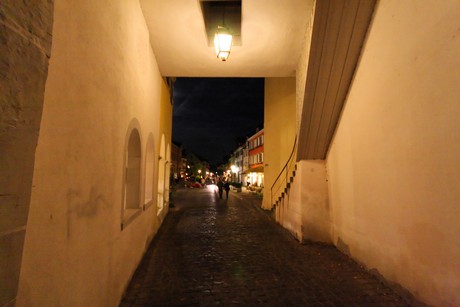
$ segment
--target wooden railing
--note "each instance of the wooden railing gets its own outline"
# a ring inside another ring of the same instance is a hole
[[[297,137],[296,135],[294,142],[290,155],[287,161],[275,180],[271,187],[270,191],[271,195],[270,194],[271,200],[271,206],[274,206],[287,190],[289,183],[290,177],[293,173],[295,167],[295,163],[294,154],[297,147]]]

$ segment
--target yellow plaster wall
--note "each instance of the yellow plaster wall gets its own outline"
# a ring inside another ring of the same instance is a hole
[[[300,241],[305,239],[315,241],[330,242],[330,225],[325,160],[301,161],[297,164],[296,176],[290,187],[289,192],[276,207],[276,221],[287,229]],[[264,156],[264,168],[265,184],[263,202],[263,208],[271,210],[273,203],[271,187],[287,162],[292,151],[296,134],[296,84],[296,78],[265,78],[264,129],[265,133]],[[283,182],[282,189],[287,185]],[[295,160],[295,150],[293,159]]]
[[[166,80],[163,79],[161,85],[161,98],[160,115],[159,124],[161,133],[165,133],[165,142],[171,146],[172,132],[172,104],[170,100],[170,93],[167,83],[166,85]],[[160,139],[157,144],[159,149]]]
[[[272,204],[270,203],[271,197],[270,189],[274,181],[287,161],[292,150],[296,133],[296,85],[295,78],[266,78],[265,83],[264,96],[265,94],[264,111],[264,176],[263,207],[269,209]]]
[[[438,306],[460,306],[460,165],[459,161],[460,153],[460,2],[452,0],[400,1],[379,1],[364,51],[337,131],[327,157],[333,240],[337,246],[368,267],[375,269],[386,278],[403,286],[424,302]]]
[[[129,125],[137,121],[141,140],[142,156],[141,187],[145,182],[145,155],[148,136],[152,133],[155,145],[161,140],[161,131],[170,136],[170,110],[162,107],[169,94],[161,77],[149,41],[149,36],[138,0],[65,1],[55,0],[53,41],[40,134],[38,142],[31,200],[17,302],[18,306],[116,306],[147,245],[159,227],[161,220],[156,215],[156,203],[143,212],[124,229],[120,227],[123,198],[125,144]],[[145,199],[142,186],[140,208]],[[159,170],[155,164],[154,174]]]
[[[162,191],[163,197],[157,199],[157,201],[161,201],[165,202],[160,212],[158,212],[159,219],[162,221],[168,212],[168,207],[167,202],[169,199],[169,184],[170,184],[168,176],[171,163],[171,159],[170,152],[171,154],[172,124],[172,106],[170,98],[170,92],[166,80],[162,79],[161,88],[160,113],[159,126],[160,136],[157,143],[157,155],[163,158],[158,163],[158,167],[162,167],[165,171],[157,171],[158,176],[163,176],[162,179],[158,178],[160,185],[164,187],[164,191]],[[161,136],[164,135],[164,153],[161,152]]]

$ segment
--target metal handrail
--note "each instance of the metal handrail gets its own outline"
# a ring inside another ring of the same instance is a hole
[[[273,205],[273,188],[280,178],[284,171],[288,169],[288,165],[290,164],[291,160],[294,155],[295,150],[297,143],[297,137],[296,135],[294,142],[293,147],[291,151],[290,155],[287,161],[275,180],[270,189],[271,195],[271,205]],[[288,173],[290,172],[286,171],[285,181],[287,185],[287,183]],[[279,191],[279,187],[276,191],[277,192]],[[282,185],[279,186],[282,187]]]

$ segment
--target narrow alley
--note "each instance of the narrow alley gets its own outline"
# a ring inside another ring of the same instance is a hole
[[[0,0],[0,307],[233,305],[304,306],[460,306],[460,0],[194,0],[20,0]],[[174,183],[183,180],[196,187],[223,176],[233,189],[249,189],[261,196],[231,191],[229,199],[218,199],[211,187],[175,189]]]
[[[301,306],[408,306],[407,302],[396,293],[332,246],[320,244],[300,244],[289,234],[275,223],[266,213],[259,209],[261,200],[251,193],[230,193],[229,199],[218,199],[213,186],[200,189],[181,189],[177,191],[174,199],[175,207],[171,209],[156,237],[150,246],[135,274],[122,301],[121,306],[221,305],[226,306],[234,304],[242,305]]]

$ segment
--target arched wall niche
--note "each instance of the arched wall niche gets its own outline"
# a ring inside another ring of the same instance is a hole
[[[123,171],[122,200],[121,225],[122,230],[132,221],[138,216],[140,215],[141,209],[141,188],[142,166],[142,149],[140,128],[140,124],[138,120],[134,118],[129,124],[125,138]]]
[[[169,198],[170,180],[171,160],[171,148],[169,143],[167,144],[166,155],[165,175],[164,183],[164,187],[165,193],[164,191],[165,199],[165,204],[168,204],[169,202]]]
[[[162,210],[164,206],[165,198],[165,178],[166,156],[165,136],[166,135],[162,134],[161,139],[160,146],[158,170],[158,185],[157,208],[157,213],[159,214]]]
[[[145,176],[144,199],[144,207],[145,209],[149,207],[153,204],[154,192],[154,180],[155,158],[155,148],[153,135],[154,134],[150,133],[147,141],[145,159]]]

